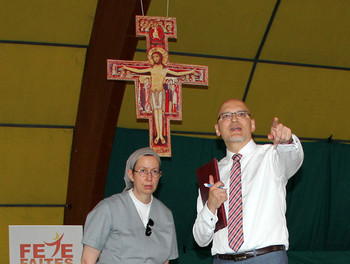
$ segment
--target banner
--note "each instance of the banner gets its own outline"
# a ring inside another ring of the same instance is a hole
[[[82,236],[82,226],[46,225],[31,225],[9,225],[9,238],[10,264],[76,264],[80,263],[82,251],[82,246],[81,242]]]

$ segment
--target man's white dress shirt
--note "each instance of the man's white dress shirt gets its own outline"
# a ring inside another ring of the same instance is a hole
[[[298,138],[292,134],[293,142],[289,144],[273,146],[272,144],[258,145],[252,140],[238,152],[243,155],[241,159],[242,185],[243,213],[243,226],[244,242],[239,252],[247,251],[273,245],[285,245],[288,249],[288,233],[285,215],[286,211],[286,187],[288,179],[295,174],[302,164],[304,156],[302,146]],[[219,254],[231,254],[236,253],[228,246],[228,228],[226,227],[214,233],[215,225],[217,221],[217,216],[210,211],[205,203],[204,207],[199,194],[197,202],[197,218],[193,227],[193,235],[198,245],[203,246],[207,246],[212,240],[213,243],[211,251],[212,255]],[[226,150],[226,156],[218,162],[220,178],[229,191],[229,182],[230,172],[233,162],[232,157],[235,153]],[[228,199],[224,204],[227,218],[228,215]]]

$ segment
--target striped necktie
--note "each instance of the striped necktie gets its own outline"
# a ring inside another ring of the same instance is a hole
[[[231,170],[230,177],[229,200],[228,228],[228,239],[229,245],[236,253],[240,248],[244,242],[243,229],[242,201],[241,174],[241,169],[240,160],[242,156],[241,154],[236,154],[232,156],[233,164]]]

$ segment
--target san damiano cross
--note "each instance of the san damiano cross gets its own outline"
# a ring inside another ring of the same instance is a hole
[[[149,138],[150,146],[161,156],[171,157],[170,120],[182,120],[182,84],[201,85],[208,85],[208,67],[205,66],[169,63],[168,56],[168,38],[177,38],[176,18],[162,17],[136,16],[136,36],[146,36],[147,56],[148,61],[135,61],[115,60],[111,59],[107,60],[107,80],[130,80],[135,82],[136,116],[140,119],[149,119]]]

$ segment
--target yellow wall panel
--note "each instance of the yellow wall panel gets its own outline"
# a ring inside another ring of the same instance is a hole
[[[0,123],[46,124],[57,125],[75,125],[77,108],[81,86],[81,82],[85,60],[85,49],[40,46],[0,44],[0,78],[1,82],[0,89]]]
[[[177,18],[177,42],[173,41],[169,42],[169,50],[192,53],[230,56],[241,57],[254,57],[258,49],[276,1],[275,0],[251,1],[202,0],[200,1],[169,1],[169,16]],[[161,0],[152,0],[147,15],[152,16],[167,16],[167,1]],[[139,47],[145,47],[145,43],[139,40]]]
[[[9,237],[8,226],[11,225],[63,225],[63,220],[64,208],[10,208],[0,207],[0,216],[1,214],[0,223],[0,254],[2,263],[9,263]]]
[[[0,177],[1,181],[0,192],[0,203],[5,204],[16,204],[20,203],[25,204],[33,203],[40,204],[64,204],[66,200],[66,195],[73,130],[59,129],[16,128],[10,128],[0,127]]]
[[[332,134],[334,139],[346,139],[349,137],[350,125],[350,117],[348,108],[350,104],[350,90],[346,88],[350,86],[350,71],[345,71],[286,66],[263,64],[259,64],[256,71],[247,102],[253,115],[257,122],[257,134],[266,135],[269,131],[274,115],[280,117],[280,121],[288,126],[298,135],[304,137],[327,138]]]
[[[350,54],[348,51],[350,44],[349,23],[350,25],[350,6],[348,1],[341,0],[329,1],[313,1],[295,0],[293,1],[281,1],[278,11],[261,54],[262,59],[324,65],[350,67]]]
[[[36,0],[27,1],[25,0],[1,0],[0,21],[2,26],[0,28],[0,39],[5,40],[27,41],[53,43],[78,44],[88,45],[90,38],[96,8],[97,0],[62,0],[58,1]]]

